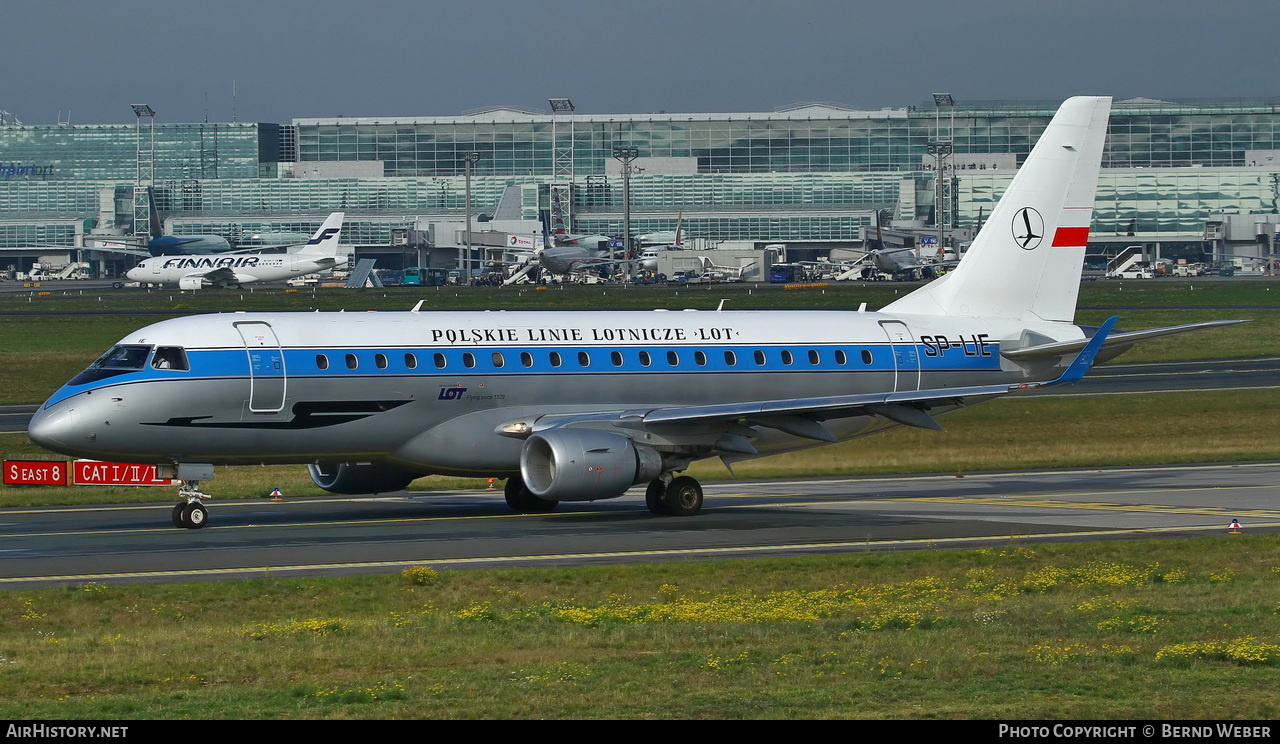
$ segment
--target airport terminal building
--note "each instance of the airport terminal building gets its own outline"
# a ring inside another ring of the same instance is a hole
[[[179,235],[216,233],[245,246],[262,232],[312,232],[332,210],[348,213],[343,242],[390,265],[456,263],[461,244],[503,244],[486,236],[539,232],[544,222],[577,234],[621,236],[626,212],[631,236],[680,229],[703,247],[783,244],[807,258],[859,247],[876,212],[900,226],[960,247],[992,207],[1054,113],[1059,102],[970,102],[938,97],[914,107],[865,111],[828,104],[807,104],[765,113],[582,115],[564,98],[543,112],[501,107],[454,116],[298,118],[289,123],[164,123],[152,114],[129,124],[0,125],[0,270],[18,268],[95,234],[133,234],[138,217],[137,187],[150,185],[168,232]],[[1156,256],[1202,260],[1205,252],[1266,254],[1280,219],[1280,100],[1186,101],[1131,99],[1114,101],[1096,203],[1090,253],[1113,253],[1127,245],[1143,245]],[[106,274],[119,270],[119,258],[91,256]],[[470,241],[464,229],[468,210],[474,216]]]

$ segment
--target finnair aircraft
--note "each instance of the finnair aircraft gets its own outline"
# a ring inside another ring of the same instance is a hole
[[[480,312],[232,313],[168,319],[130,334],[52,396],[30,422],[30,438],[50,450],[81,457],[160,464],[185,482],[173,515],[175,525],[190,528],[207,523],[198,480],[211,478],[216,464],[305,463],[319,487],[343,495],[395,491],[427,473],[506,478],[506,500],[519,513],[547,512],[561,501],[607,500],[643,484],[648,508],[656,514],[695,515],[704,504],[700,483],[682,473],[693,461],[719,457],[725,464],[872,434],[897,426],[940,428],[935,416],[1021,388],[1075,382],[1099,356],[1113,356],[1139,340],[1232,322],[1223,321],[1134,332],[1114,332],[1115,317],[1094,329],[1073,322],[1110,104],[1108,97],[1077,97],[1064,102],[957,269],[878,311]]]
[[[189,290],[211,287],[224,288],[238,288],[244,284],[283,280],[340,267],[347,263],[348,257],[337,253],[339,238],[344,217],[344,212],[335,212],[330,215],[311,239],[295,253],[234,253],[217,255],[159,256],[148,258],[125,274],[131,280],[149,284],[170,285]]]

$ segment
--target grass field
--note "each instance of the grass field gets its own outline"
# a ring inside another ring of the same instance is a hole
[[[155,586],[81,586],[0,593],[0,716],[11,720],[240,719],[996,719],[1273,720],[1280,714],[1274,681],[1280,662],[1280,535],[1227,536],[1028,547],[1016,540],[994,549],[549,569],[437,572],[423,565],[399,575],[336,579],[268,579]],[[1280,390],[1197,394],[1002,399],[949,415],[943,432],[903,431],[735,466],[740,476],[972,471],[1026,467],[1271,459],[1280,456]],[[1257,317],[1256,323],[1151,344],[1121,360],[1275,355],[1280,319],[1268,282],[1213,282],[1206,288],[1152,281],[1151,286],[1084,286],[1082,323],[1120,313],[1127,329],[1225,317]],[[122,335],[156,317],[105,312],[184,311],[228,299],[130,295],[102,313],[85,316],[0,316],[0,381],[10,402],[36,402]],[[301,468],[222,468],[209,490],[222,497],[262,495],[279,484],[294,498],[315,491]],[[859,289],[751,292],[730,291],[731,305],[857,307]],[[721,295],[601,294],[575,288],[556,305],[660,306],[665,301],[713,307]],[[3,504],[86,498],[83,489],[0,489]],[[353,294],[367,310],[410,307],[417,293]],[[40,454],[21,434],[0,437],[6,457]],[[457,302],[526,302],[522,295],[463,291]],[[872,308],[891,299],[891,288],[870,286]],[[725,477],[721,465],[699,464],[700,479]],[[96,501],[125,500],[126,491],[93,490]],[[136,489],[134,498],[171,500],[171,492]],[[321,300],[280,295],[274,303]]]
[[[993,549],[552,569],[438,572],[424,565],[397,575],[341,579],[270,579],[163,586],[81,586],[0,593],[0,719],[34,721],[74,719],[549,719],[955,719],[1274,720],[1280,713],[1274,682],[1280,658],[1280,536],[1222,537],[1026,547],[1013,542]]]

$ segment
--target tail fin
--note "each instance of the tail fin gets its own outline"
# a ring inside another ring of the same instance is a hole
[[[154,189],[150,187],[147,188],[149,203],[149,232],[152,239],[164,236],[163,229],[155,199]]]
[[[957,269],[882,309],[894,313],[1073,321],[1111,102],[1110,97],[1073,97],[1063,103],[988,218]]]
[[[345,214],[344,212],[333,212],[324,222],[310,240],[299,249],[296,253],[335,255],[338,251],[338,244]]]

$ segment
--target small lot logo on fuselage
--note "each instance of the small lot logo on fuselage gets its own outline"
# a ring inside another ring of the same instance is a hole
[[[440,400],[455,400],[460,399],[467,389],[464,387],[448,387],[444,388],[441,388],[438,398]]]

